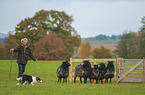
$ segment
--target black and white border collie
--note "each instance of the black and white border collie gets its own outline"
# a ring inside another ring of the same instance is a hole
[[[40,78],[28,75],[23,75],[23,76],[16,79],[20,81],[21,82],[16,84],[18,85],[23,84],[24,86],[27,82],[28,83],[32,85],[35,85],[32,83],[41,83],[42,81]]]

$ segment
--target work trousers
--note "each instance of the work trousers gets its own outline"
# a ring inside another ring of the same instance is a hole
[[[18,77],[22,77],[24,72],[25,72],[25,68],[26,64],[18,64],[19,69],[18,76]]]

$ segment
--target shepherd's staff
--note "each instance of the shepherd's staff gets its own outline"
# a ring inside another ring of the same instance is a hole
[[[10,50],[10,52],[12,52],[11,58],[11,62],[9,75],[9,79],[10,81],[11,73],[12,66],[13,58],[13,50]]]
[[[35,60],[34,62],[34,77],[35,75]]]

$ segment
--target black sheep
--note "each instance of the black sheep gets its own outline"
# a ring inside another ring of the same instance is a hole
[[[99,70],[98,65],[94,65],[94,69],[93,67],[91,73],[90,78],[90,82],[91,84],[91,79],[93,79],[93,83],[95,78],[96,82],[97,83],[98,83],[99,75]]]
[[[102,85],[103,83],[103,79],[105,78],[106,70],[105,63],[100,63],[99,70],[99,80],[101,80]]]
[[[90,78],[91,70],[91,65],[89,61],[88,60],[84,60],[86,61],[83,61],[83,65],[80,64],[75,67],[74,80],[74,84],[76,81],[76,77],[79,76],[80,78],[80,83],[82,83],[81,77],[82,78],[83,76],[84,80],[84,83],[87,83],[87,78]]]
[[[59,82],[59,80],[61,84],[61,79],[62,77],[63,79],[63,84],[65,79],[67,83],[67,78],[69,74],[69,69],[70,63],[67,61],[63,61],[61,65],[58,67],[57,72],[58,81],[56,82]]]
[[[110,85],[111,83],[111,78],[115,77],[114,76],[115,67],[114,66],[113,61],[108,61],[107,68],[106,67],[107,71],[105,77],[105,84],[107,82],[108,84],[108,80],[110,77]]]

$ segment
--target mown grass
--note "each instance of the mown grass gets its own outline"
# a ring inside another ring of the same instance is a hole
[[[13,61],[11,76],[11,80],[9,82],[9,73],[11,60],[0,60],[0,95],[40,95],[38,94],[45,95],[144,95],[145,93],[145,84],[141,83],[121,83],[117,84],[116,81],[113,81],[112,84],[97,84],[93,83],[91,84],[88,82],[87,84],[76,82],[78,83],[57,83],[56,71],[58,66],[61,64],[61,61],[38,61],[35,63],[36,65],[36,71],[35,75],[41,78],[43,82],[44,83],[39,84],[39,83],[34,84],[34,86],[28,84],[26,85],[22,85],[18,86],[16,85],[18,81],[16,80],[18,71],[18,67],[16,61]],[[26,69],[25,74],[34,75],[33,71],[34,71],[34,62],[30,60],[26,66]]]

